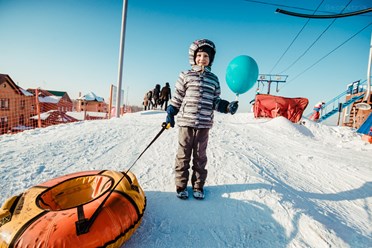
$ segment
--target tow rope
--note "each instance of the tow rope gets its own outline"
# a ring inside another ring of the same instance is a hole
[[[150,146],[155,142],[164,131],[164,130],[169,129],[170,125],[168,122],[168,124],[164,122],[163,124],[162,122],[162,128],[159,132],[144,150],[133,163],[127,170],[126,172],[123,172],[123,176],[120,179],[110,191],[109,193],[97,208],[93,214],[90,219],[85,218],[83,208],[84,207],[78,208],[78,221],[75,222],[76,230],[77,235],[88,233],[90,228],[99,214],[103,207],[103,206],[113,192],[116,187],[117,187],[124,177],[126,177],[131,185],[132,183],[130,179],[130,177],[126,175],[130,170],[136,163]]]

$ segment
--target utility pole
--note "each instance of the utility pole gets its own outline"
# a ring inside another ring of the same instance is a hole
[[[371,34],[371,38],[370,45],[369,56],[367,72],[367,92],[365,94],[364,100],[367,104],[368,103],[371,92],[371,72],[372,54],[372,32]]]
[[[116,103],[116,117],[120,117],[121,107],[121,102],[122,76],[123,66],[124,52],[125,38],[126,20],[127,4],[127,0],[123,0],[122,20],[121,31],[120,43],[119,58],[118,78],[117,94]]]
[[[271,85],[272,83],[276,83],[276,92],[278,92],[279,91],[278,86],[279,83],[285,83],[287,79],[288,75],[267,74],[266,74],[259,74],[259,77],[257,81],[258,85],[258,89],[260,85],[261,82],[263,85],[267,84],[268,89],[267,94],[270,94],[271,89]]]

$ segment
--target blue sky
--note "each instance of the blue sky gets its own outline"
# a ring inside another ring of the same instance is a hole
[[[208,38],[216,43],[217,52],[212,71],[219,77],[222,89],[221,97],[227,100],[235,100],[235,95],[228,87],[225,80],[226,68],[232,59],[240,55],[248,55],[255,59],[259,67],[259,74],[282,73],[289,76],[285,85],[279,85],[280,91],[275,91],[276,85],[272,86],[270,93],[287,97],[306,97],[311,101],[305,113],[311,111],[313,105],[320,100],[329,100],[345,90],[347,84],[360,79],[366,79],[372,24],[306,72],[304,71],[334,49],[372,22],[372,13],[363,15],[338,19],[324,32],[334,19],[312,19],[306,26],[285,54],[284,53],[308,19],[294,17],[275,13],[277,7],[291,11],[309,14],[318,7],[322,0],[287,1],[271,0],[254,1],[236,0],[225,1],[169,0],[160,1],[128,0],[122,88],[126,91],[124,102],[133,105],[141,105],[143,95],[157,84],[163,85],[168,81],[173,89],[180,71],[189,69],[188,56],[188,49],[191,42],[199,38]],[[0,73],[9,74],[14,81],[24,88],[33,88],[40,87],[45,89],[67,91],[71,98],[77,98],[79,93],[85,94],[91,91],[108,100],[110,84],[117,85],[122,6],[122,0],[0,0]],[[316,14],[340,13],[351,0],[324,0]],[[353,0],[343,12],[350,12],[372,7],[370,0]],[[250,109],[249,101],[254,98],[256,86],[240,97],[240,111],[245,112]],[[288,70],[284,72],[320,35],[325,32],[306,54]],[[260,89],[264,94],[268,89]]]

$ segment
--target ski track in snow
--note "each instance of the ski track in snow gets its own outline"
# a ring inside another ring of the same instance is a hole
[[[216,113],[215,124],[211,130],[208,148],[208,176],[205,189],[207,198],[201,202],[192,198],[184,201],[175,198],[174,174],[173,170],[177,144],[178,128],[166,130],[134,165],[132,169],[146,193],[147,199],[147,208],[141,225],[124,247],[372,247],[372,175],[370,165],[366,161],[372,161],[371,145],[364,144],[358,135],[345,128],[324,126],[310,122],[303,125],[294,124],[283,118],[270,119],[254,119],[251,114],[237,114],[233,116]],[[160,111],[148,111],[126,115],[119,119],[75,123],[32,130],[17,134],[0,136],[0,170],[1,190],[0,203],[34,185],[58,176],[77,171],[102,169],[126,171],[160,130],[166,114]]]

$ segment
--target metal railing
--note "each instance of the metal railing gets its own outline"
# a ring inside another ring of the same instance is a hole
[[[352,97],[352,98],[347,101],[345,101],[345,95],[350,94],[350,90],[349,88],[332,99],[326,102],[323,107],[321,111],[321,117],[319,118],[319,122],[321,122],[327,119],[333,115],[334,114],[338,112],[340,104],[342,104],[342,109],[346,108],[348,106],[356,101],[360,99],[364,96],[364,93],[360,95]],[[359,84],[357,89],[354,90],[359,93],[367,91],[365,86],[367,82],[367,80],[363,80],[361,83],[359,79]],[[309,118],[312,114],[312,112],[305,116],[305,118]]]

